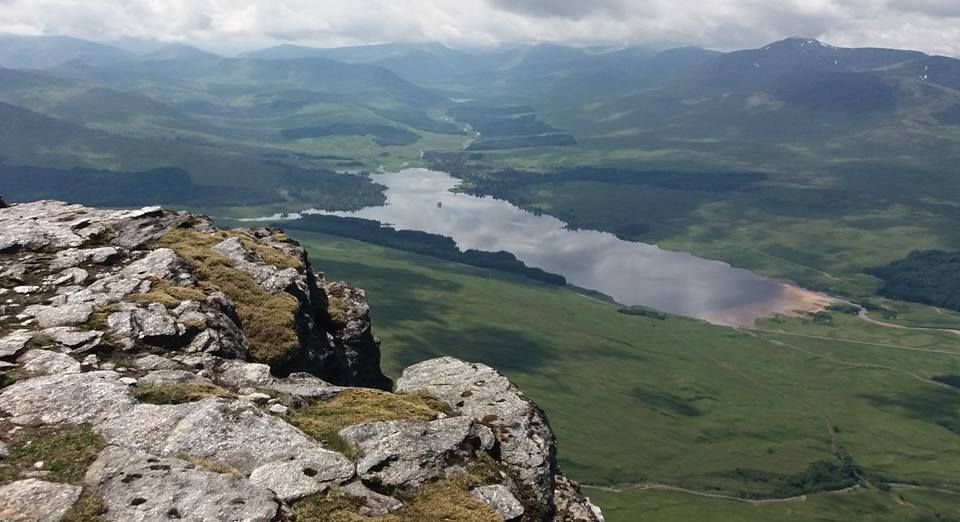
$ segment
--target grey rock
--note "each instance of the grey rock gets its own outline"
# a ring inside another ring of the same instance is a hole
[[[182,261],[173,250],[165,248],[162,248],[152,251],[143,258],[128,265],[122,270],[122,274],[128,277],[143,279],[150,277],[165,279],[172,279],[183,265]]]
[[[334,398],[347,388],[333,385],[314,376],[309,374],[299,373],[295,373],[283,379],[276,379],[270,383],[261,387],[297,398],[305,400],[328,400]]]
[[[117,336],[124,337],[131,337],[135,335],[135,326],[133,322],[133,313],[129,311],[119,311],[108,315],[107,324],[110,332]]]
[[[106,224],[96,222],[112,213],[107,211],[97,211],[85,208],[79,205],[69,205],[61,202],[39,201],[39,202],[17,205],[4,210],[0,215],[0,251],[63,249],[81,246],[92,238],[106,233]]]
[[[119,382],[120,375],[114,372],[103,371],[95,372],[37,377],[19,381],[0,391],[0,409],[9,414],[14,424],[22,425],[99,423],[122,416],[134,406],[136,402],[127,386]]]
[[[502,485],[490,485],[476,488],[470,492],[471,494],[488,505],[501,516],[504,521],[512,521],[518,519],[523,515],[524,509],[522,505],[508,488]]]
[[[267,409],[270,413],[278,415],[285,415],[289,412],[289,408],[283,405],[279,404],[273,404]]]
[[[464,416],[483,420],[499,433],[502,461],[513,469],[524,483],[532,487],[540,500],[553,505],[554,479],[557,474],[555,438],[543,413],[500,373],[486,365],[466,363],[448,356],[418,364],[404,370],[396,386],[398,392],[427,391],[444,401]]]
[[[220,373],[219,378],[220,383],[233,389],[246,388],[257,388],[266,386],[271,384],[274,380],[269,366],[265,364],[247,363],[240,361],[225,361],[219,369]]]
[[[366,483],[374,483],[387,487],[415,488],[433,479],[448,476],[464,470],[463,464],[473,458],[475,450],[492,450],[493,439],[487,428],[479,425],[466,416],[426,422],[416,421],[396,421],[371,423],[344,428],[339,434],[345,441],[356,446],[362,455],[357,465],[358,474]]]
[[[40,328],[48,328],[66,326],[73,326],[83,324],[88,321],[94,310],[93,304],[68,304],[61,306],[55,306],[33,305],[26,308],[25,312],[36,319],[37,323]]]
[[[201,377],[192,372],[181,370],[155,370],[138,380],[141,385],[163,385],[186,384],[198,384],[213,385],[211,380]]]
[[[307,285],[304,277],[295,269],[282,269],[266,263],[253,253],[246,249],[239,238],[235,237],[225,240],[212,248],[226,256],[232,265],[252,276],[263,287],[269,292],[275,294],[286,290],[292,287],[301,287],[305,293]]]
[[[70,356],[57,352],[35,349],[26,352],[18,358],[17,362],[21,365],[21,369],[26,373],[32,375],[43,375],[76,374],[81,372],[81,363]]]
[[[246,474],[268,463],[297,459],[326,458],[330,452],[318,443],[281,419],[264,413],[254,406],[241,401],[222,399],[207,399],[198,402],[175,405],[162,405],[142,404],[101,426],[101,431],[110,443],[162,456],[188,455],[192,457],[210,459],[226,464]]]
[[[74,248],[58,252],[49,267],[54,270],[60,270],[77,267],[78,265],[89,262],[96,264],[104,264],[119,256],[119,250],[113,247],[99,247],[101,248],[81,249]]]
[[[123,377],[119,379],[119,382],[128,386],[132,386],[137,384],[138,382],[139,381],[135,378],[129,377]]]
[[[134,360],[133,365],[137,368],[143,370],[171,370],[180,368],[180,364],[167,358],[151,354],[149,354]]]
[[[80,285],[86,281],[89,276],[89,272],[83,269],[74,267],[75,268],[69,268],[63,271],[58,278],[54,279],[51,283],[55,286],[60,286],[65,284]]]
[[[28,330],[17,330],[0,339],[0,358],[13,357],[25,349],[27,344],[36,333]]]
[[[9,450],[8,446],[4,443],[0,441],[0,457],[4,457],[9,456]]]
[[[11,483],[0,488],[0,520],[7,522],[58,522],[79,498],[83,488],[77,486],[47,482],[35,479],[28,479]]]
[[[17,286],[12,289],[15,293],[23,295],[27,295],[35,293],[41,290],[41,286]]]
[[[247,395],[243,395],[239,397],[242,400],[248,401],[259,405],[267,404],[266,403],[271,400],[271,396],[263,393],[252,393]]]
[[[558,513],[563,513],[566,517],[560,522],[604,522],[604,518],[600,508],[591,503],[590,499],[584,496],[581,492],[578,485],[564,475],[560,474],[556,478],[555,501]]]
[[[85,480],[88,487],[103,498],[107,508],[107,518],[117,522],[152,522],[175,519],[210,522],[270,522],[276,519],[280,506],[268,490],[253,485],[240,477],[211,472],[179,459],[167,458],[160,459],[111,445],[103,451],[87,472]]]
[[[80,347],[89,343],[98,343],[102,335],[100,331],[82,330],[72,327],[55,327],[43,330],[43,334],[52,339],[57,343],[70,348],[75,348]]]
[[[174,337],[180,334],[175,319],[162,304],[156,303],[151,303],[146,309],[138,308],[133,312],[132,317],[136,328],[135,332],[138,338],[142,339],[155,338]]]
[[[359,514],[365,516],[380,517],[385,516],[402,508],[404,504],[395,498],[380,494],[368,488],[360,480],[349,484],[341,488],[341,492],[347,496],[362,500],[364,505],[360,507]]]
[[[27,269],[26,265],[22,263],[16,263],[0,273],[0,277],[12,280],[18,282],[23,282],[26,275]],[[8,289],[3,289],[5,294]]]
[[[252,472],[249,479],[252,484],[272,490],[283,500],[289,502],[322,492],[335,485],[340,484],[354,477],[355,469],[353,463],[338,453],[329,451],[325,452],[314,452],[310,458],[298,459],[265,464]]]

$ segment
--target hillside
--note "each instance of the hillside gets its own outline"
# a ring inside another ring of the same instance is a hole
[[[114,47],[80,39],[63,36],[24,36],[5,34],[0,34],[0,67],[34,69],[44,69],[61,65],[75,60],[93,64],[105,64],[130,59],[132,55]]]
[[[529,521],[601,522],[603,517],[558,469],[556,442],[543,413],[495,369],[450,358],[434,359],[406,368],[394,387],[379,368],[380,348],[372,333],[364,291],[316,274],[302,249],[276,229],[218,231],[206,217],[151,208],[135,211],[103,211],[48,201],[0,208],[0,259],[6,308],[18,308],[19,316],[0,316],[0,475],[0,515],[3,519],[111,521],[178,519],[214,521],[449,520],[466,522]]]

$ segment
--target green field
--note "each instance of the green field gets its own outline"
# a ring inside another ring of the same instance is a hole
[[[620,488],[652,483],[735,496],[774,498],[781,496],[787,482],[817,461],[838,462],[836,455],[849,454],[872,484],[907,482],[960,490],[960,393],[930,380],[933,376],[960,372],[960,336],[943,332],[903,330],[869,324],[853,316],[833,313],[832,326],[797,318],[775,318],[762,322],[755,332],[737,331],[673,317],[664,321],[616,313],[616,307],[567,290],[538,285],[495,273],[323,235],[293,232],[308,249],[317,270],[367,289],[377,335],[383,339],[384,367],[394,376],[411,363],[444,354],[484,362],[501,369],[545,409],[559,437],[562,467],[582,483]],[[949,502],[927,493],[904,493],[905,498],[922,497],[915,516],[898,511],[893,498],[876,490],[853,494],[819,494],[798,505],[755,506],[663,492],[608,493],[589,490],[609,510],[611,522],[641,520],[649,513],[670,513],[655,520],[684,520],[700,511],[718,514],[710,520],[765,520],[790,514],[793,520],[843,520],[842,513],[865,513],[865,520],[923,519],[935,512],[948,513]]]

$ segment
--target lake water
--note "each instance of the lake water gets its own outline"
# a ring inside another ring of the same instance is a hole
[[[421,169],[410,169],[399,172],[375,175],[375,181],[388,187],[386,205],[353,212],[304,211],[310,213],[357,217],[376,220],[399,229],[419,230],[451,237],[461,250],[509,251],[527,265],[565,276],[570,284],[601,292],[626,305],[643,305],[667,312],[702,319],[713,323],[734,326],[751,325],[756,318],[810,306],[811,294],[783,281],[765,278],[722,262],[700,258],[687,253],[663,250],[654,245],[621,240],[611,234],[584,230],[569,230],[564,222],[551,216],[533,214],[503,201],[449,192],[460,182],[446,173]]]

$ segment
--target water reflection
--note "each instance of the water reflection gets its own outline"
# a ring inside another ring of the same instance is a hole
[[[413,229],[452,237],[461,250],[509,251],[528,265],[563,275],[573,285],[602,292],[627,305],[644,305],[668,312],[699,318],[718,324],[749,325],[758,317],[798,307],[797,296],[801,291],[781,281],[767,279],[720,262],[699,258],[687,253],[661,250],[657,246],[621,240],[610,234],[594,231],[573,231],[566,228],[565,223],[551,216],[537,216],[503,201],[448,192],[459,183],[446,173],[411,168],[402,172],[378,175],[376,181],[388,187],[386,205],[353,212],[304,212],[358,217],[380,221],[399,229]]]

